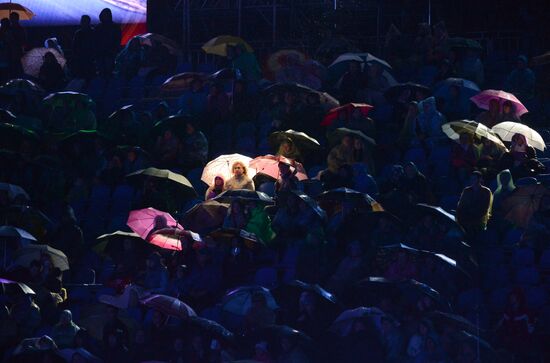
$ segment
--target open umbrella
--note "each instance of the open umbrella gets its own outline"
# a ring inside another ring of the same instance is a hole
[[[196,192],[190,181],[184,176],[173,172],[169,170],[165,169],[159,169],[152,167],[140,170],[127,175],[127,177],[145,176],[154,177],[161,179],[167,180],[175,183],[181,186],[186,192],[191,194],[196,195]]]
[[[230,204],[234,200],[250,201],[264,203],[268,204],[273,203],[273,199],[266,194],[262,192],[258,191],[254,191],[246,189],[236,189],[232,190],[227,190],[216,197],[214,200],[220,203],[226,203]]]
[[[283,338],[290,340],[295,344],[306,347],[311,348],[314,343],[313,339],[301,331],[295,329],[289,326],[285,325],[270,325],[261,328],[258,332],[255,332],[255,334],[258,338],[267,340],[268,342],[272,342],[273,345],[277,344]]]
[[[205,73],[191,72],[185,72],[173,76],[169,78],[165,81],[161,87],[161,90],[165,92],[181,92],[189,89],[194,80],[198,80],[205,81],[207,77]]]
[[[46,245],[31,244],[17,250],[14,255],[14,265],[17,265],[25,267],[29,267],[31,263],[35,260],[39,260],[44,255],[48,256],[51,260],[54,266],[58,268],[62,271],[69,270],[69,262],[67,257],[62,251]]]
[[[215,83],[220,82],[222,83],[228,81],[233,81],[241,78],[242,76],[240,72],[240,70],[232,68],[224,68],[215,72],[208,76],[207,80]]]
[[[226,328],[220,324],[216,322],[202,317],[196,316],[190,316],[184,323],[191,328],[195,328],[196,329],[203,334],[210,337],[210,338],[217,339],[231,343],[235,340],[235,335],[230,331]]]
[[[459,88],[461,97],[471,98],[481,91],[478,86],[473,82],[469,80],[460,78],[448,78],[445,80],[441,81],[434,86],[434,96],[446,99],[450,99],[450,88],[453,86]]]
[[[459,330],[465,331],[471,334],[478,335],[481,329],[465,318],[459,315],[451,313],[438,311],[434,311],[427,314],[427,317],[437,325],[440,326],[449,326]]]
[[[496,100],[499,102],[501,109],[504,102],[509,101],[513,104],[515,113],[518,117],[528,112],[527,108],[526,108],[516,96],[508,92],[503,91],[499,90],[488,89],[483,91],[469,99],[477,105],[480,109],[488,110],[491,101]]]
[[[471,135],[473,139],[478,138],[484,138],[489,140],[501,148],[506,149],[506,147],[502,141],[493,130],[482,124],[474,121],[466,120],[461,120],[459,121],[454,121],[443,124],[441,127],[444,133],[452,140],[458,142],[460,141],[460,135],[464,133]]]
[[[331,331],[343,337],[347,336],[351,333],[354,322],[359,319],[365,319],[370,320],[379,330],[381,327],[381,322],[382,318],[386,315],[382,310],[376,307],[357,307],[357,308],[344,311],[339,315],[330,327],[330,331]]]
[[[0,3],[0,19],[9,18],[10,13],[18,13],[20,20],[31,20],[35,15],[31,10],[17,3],[12,3],[11,1],[8,3]]]
[[[221,228],[211,232],[207,235],[217,241],[224,241],[231,242],[236,239],[240,241],[241,239],[244,243],[244,246],[252,250],[259,248],[264,245],[264,242],[256,236],[256,234],[241,229],[231,228]]]
[[[325,211],[320,207],[316,200],[312,198],[308,195],[302,192],[298,191],[287,191],[279,193],[279,198],[283,199],[284,198],[292,197],[296,197],[307,205],[317,216],[323,220],[326,220],[327,216]]]
[[[280,174],[278,164],[283,163],[289,165],[294,172],[295,169],[296,173],[295,176],[300,180],[304,180],[308,179],[307,174],[302,164],[298,162],[280,155],[275,156],[273,155],[264,155],[256,158],[249,162],[249,166],[256,169],[257,173],[261,173],[269,176],[275,179],[278,179]]]
[[[320,201],[344,202],[345,201],[349,202],[366,203],[370,205],[374,210],[383,210],[379,203],[367,194],[345,187],[333,189],[323,192],[316,198]]]
[[[293,49],[284,49],[273,53],[270,55],[267,61],[267,66],[270,71],[275,74],[276,73],[283,68],[287,67],[289,63],[303,64],[306,60],[306,56],[303,52]]]
[[[411,95],[410,94],[409,100],[413,98],[416,92],[421,92],[427,95],[431,94],[430,88],[423,85],[410,82],[406,82],[408,83],[403,83],[394,85],[387,89],[384,93],[385,98],[391,101],[397,100],[404,91],[410,91]]]
[[[59,92],[53,93],[47,96],[43,100],[44,104],[52,107],[63,106],[67,104],[71,107],[73,107],[79,102],[85,105],[91,106],[95,103],[90,96],[86,94],[77,92],[69,91]]]
[[[0,109],[0,122],[3,123],[16,124],[17,120],[17,117],[10,111],[6,109]]]
[[[307,283],[300,280],[294,280],[290,282],[287,285],[296,287],[303,291],[307,291],[313,293],[327,301],[334,304],[339,304],[338,300],[336,296],[328,291],[322,288],[320,285],[316,284]]]
[[[329,94],[325,92],[321,92],[306,86],[302,84],[289,82],[280,82],[271,85],[267,87],[262,91],[264,95],[277,94],[282,94],[286,92],[290,92],[302,95],[314,94],[318,96],[321,104],[330,109],[339,106],[339,101]]]
[[[64,56],[56,50],[51,48],[38,47],[40,48],[35,48],[25,53],[22,58],[21,61],[23,67],[24,73],[33,77],[38,78],[39,76],[40,70],[43,63],[45,54],[49,52],[53,54],[58,62],[62,68],[66,66],[66,60]]]
[[[152,231],[167,228],[182,228],[174,218],[168,213],[157,210],[153,208],[148,208],[144,209],[130,211],[127,223],[128,227],[143,239],[147,240]]]
[[[35,295],[35,293],[30,287],[23,283],[10,280],[2,278],[0,278],[0,284],[2,288],[2,291],[4,294],[9,292],[10,290],[12,291],[16,291],[24,294],[31,295]]]
[[[166,47],[171,54],[176,55],[181,55],[182,51],[178,43],[171,39],[165,36],[155,33],[145,33],[134,37],[140,40],[140,44],[145,46],[152,47],[156,44]]]
[[[153,127],[153,134],[158,135],[168,129],[172,130],[177,136],[183,137],[185,133],[185,126],[187,122],[191,120],[191,116],[182,112],[181,114],[173,115],[167,117],[155,123]]]
[[[94,251],[100,254],[104,254],[114,250],[116,245],[121,249],[121,243],[116,242],[121,242],[126,239],[140,240],[144,245],[142,238],[137,234],[133,232],[127,232],[118,230],[111,233],[100,235],[95,239],[99,242],[93,248]]]
[[[247,166],[252,159],[252,158],[239,154],[231,154],[227,155],[222,155],[211,161],[207,163],[203,170],[201,180],[208,185],[213,185],[215,177],[219,176],[226,180],[230,179],[232,175],[232,167],[235,162],[240,162]],[[247,169],[247,175],[249,178],[253,178],[257,171],[251,167]]]
[[[526,125],[516,122],[506,121],[495,125],[491,130],[500,137],[503,141],[511,142],[513,137],[517,133],[524,135],[529,145],[541,151],[545,151],[546,147],[545,141],[539,133]]]
[[[178,227],[176,228],[166,228],[158,230],[152,232],[147,239],[147,242],[163,249],[171,250],[176,251],[183,251],[183,240],[191,240],[197,242],[201,242],[202,240],[199,235],[193,232],[182,229]]]
[[[338,128],[329,134],[328,138],[330,143],[334,145],[339,144],[342,139],[346,136],[351,136],[360,139],[369,144],[374,146],[376,145],[376,141],[366,135],[362,132],[358,130],[351,129],[342,127],[343,128]]]
[[[323,126],[329,126],[333,124],[338,118],[341,113],[345,113],[349,117],[355,110],[359,110],[364,117],[367,117],[369,111],[375,107],[370,105],[362,103],[349,103],[342,106],[335,108],[331,109],[325,116],[323,120],[320,125]]]
[[[21,126],[13,124],[5,123],[0,123],[0,143],[2,147],[7,148],[15,148],[19,146],[23,141],[28,141],[32,143],[36,143],[39,139],[39,135],[35,132],[31,130]]]
[[[235,36],[227,35],[222,35],[211,39],[207,42],[201,47],[203,51],[209,54],[220,55],[218,56],[227,57],[227,47],[230,46],[243,45],[248,52],[253,52],[252,48],[247,42],[240,38]]]
[[[225,218],[227,214],[227,210],[229,209],[229,205],[225,203],[221,203],[216,200],[209,200],[204,202],[203,202],[196,205],[186,212],[180,221],[185,228],[190,229],[202,234],[222,227]]]
[[[547,51],[546,53],[536,56],[532,58],[532,62],[533,64],[538,66],[545,65],[550,63],[550,51]]]
[[[244,287],[239,287],[228,292],[223,298],[221,307],[222,311],[234,314],[240,316],[245,316],[252,305],[252,295],[259,294],[263,295],[267,303],[267,307],[272,310],[278,309],[278,305],[268,289],[258,286],[242,286]]]
[[[27,231],[38,238],[42,238],[46,235],[47,231],[53,229],[53,223],[46,215],[36,208],[25,205],[12,205],[1,210],[0,211],[0,220],[7,224],[9,224],[23,229]]]
[[[140,301],[142,304],[148,307],[161,312],[166,315],[184,319],[191,317],[195,317],[196,315],[195,311],[191,307],[175,297],[163,295],[153,295]]]
[[[339,64],[343,63],[347,66],[350,61],[355,61],[363,63],[377,63],[381,65],[386,68],[391,69],[392,67],[388,62],[373,55],[365,52],[366,53],[346,53],[339,56],[333,61],[329,67],[333,67]]]
[[[315,150],[321,147],[318,141],[305,133],[289,129],[290,130],[273,132],[269,137],[269,142],[276,150],[284,140],[290,139],[299,150]]]
[[[502,203],[502,209],[504,213],[504,218],[518,226],[524,228],[528,226],[529,221],[534,213],[539,210],[539,206],[542,198],[550,195],[550,191],[543,184],[533,184],[535,185],[518,186]]]
[[[32,81],[25,79],[13,79],[10,80],[0,87],[0,94],[10,95],[14,95],[22,93],[28,95],[35,95],[39,96],[45,92],[42,88]]]
[[[10,200],[14,200],[18,198],[28,201],[30,200],[30,198],[28,194],[23,188],[19,186],[14,184],[4,183],[0,183],[0,191],[4,191],[7,192],[8,197]]]

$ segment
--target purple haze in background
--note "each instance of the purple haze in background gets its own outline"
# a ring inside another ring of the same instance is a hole
[[[112,10],[114,21],[118,23],[142,23],[146,22],[146,0],[13,0],[16,2],[28,8],[35,13],[35,17],[29,21],[22,21],[23,26],[44,26],[67,25],[74,25],[79,24],[81,16],[85,14],[90,16],[94,25],[99,22],[98,16],[102,9],[107,7]]]

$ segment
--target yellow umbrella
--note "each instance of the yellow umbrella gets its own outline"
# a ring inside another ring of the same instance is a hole
[[[9,18],[10,13],[18,13],[21,20],[31,20],[35,15],[31,10],[17,3],[8,2],[10,3],[0,3],[0,19]]]
[[[229,35],[223,35],[211,39],[202,46],[203,51],[207,53],[222,56],[224,57],[227,56],[227,46],[243,45],[248,52],[253,52],[253,48],[247,43],[242,39],[238,37]]]

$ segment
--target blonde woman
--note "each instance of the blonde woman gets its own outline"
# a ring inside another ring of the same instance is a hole
[[[247,176],[247,167],[242,162],[236,161],[232,166],[232,177],[225,182],[224,190],[246,189],[251,190],[255,190],[254,184],[252,180]]]

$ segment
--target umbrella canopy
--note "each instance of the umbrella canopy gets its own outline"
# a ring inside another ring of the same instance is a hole
[[[0,183],[0,191],[4,191],[7,192],[9,200],[14,200],[18,198],[28,201],[30,200],[30,198],[28,194],[23,188],[19,186],[14,184],[4,183]]]
[[[538,56],[532,58],[532,60],[533,64],[537,65],[537,66],[549,64],[550,62],[550,51],[547,51],[547,52]]]
[[[273,203],[273,199],[263,192],[244,189],[236,189],[232,190],[227,190],[216,197],[214,200],[220,203],[230,203],[234,200],[252,201],[256,202],[265,203]]]
[[[290,65],[297,64],[303,64],[306,59],[306,55],[302,52],[297,50],[291,49],[283,49],[271,54],[267,61],[267,67],[272,73],[276,73],[280,70]]]
[[[17,118],[11,111],[4,109],[0,109],[0,122],[4,123],[15,124],[16,124],[17,120]],[[0,90],[1,92],[1,87]]]
[[[355,138],[359,138],[368,144],[375,146],[376,145],[376,141],[366,135],[361,131],[347,128],[338,128],[329,134],[328,138],[330,143],[334,145],[340,143],[342,139],[346,136],[351,136]]]
[[[141,45],[152,47],[156,44],[166,47],[171,54],[176,55],[181,55],[182,51],[178,43],[167,37],[159,34],[153,33],[147,33],[135,36],[135,38],[139,39]]]
[[[8,95],[15,95],[21,93],[33,95],[39,95],[45,92],[42,88],[35,83],[29,80],[25,79],[13,79],[10,80],[0,87],[0,93]]]
[[[236,239],[244,241],[244,246],[252,250],[259,248],[264,246],[264,242],[256,236],[256,234],[241,229],[231,228],[221,228],[216,230],[209,233],[209,237],[210,237],[217,241],[224,241],[231,242]]]
[[[45,236],[48,230],[53,229],[53,222],[44,214],[39,209],[24,205],[12,205],[8,207],[0,210],[0,220],[8,224],[24,229],[36,237],[41,238]]]
[[[269,142],[271,146],[277,149],[283,141],[290,139],[296,147],[300,150],[315,150],[320,148],[320,143],[315,139],[303,132],[299,132],[291,129],[284,131],[279,131],[272,133],[269,137]]]
[[[320,285],[307,283],[300,280],[294,280],[290,282],[289,281],[288,285],[296,287],[301,290],[310,292],[315,294],[327,301],[334,304],[338,304],[338,300],[336,296],[328,291],[322,288]]]
[[[224,297],[222,303],[222,311],[241,316],[245,316],[252,305],[252,297],[257,294],[261,295],[265,298],[268,308],[274,310],[278,308],[278,305],[268,289],[258,286],[245,286],[243,287],[239,287],[228,292]]]
[[[343,187],[326,191],[320,194],[317,198],[320,202],[351,202],[361,204],[365,203],[369,205],[373,211],[383,211],[383,207],[375,200],[366,193],[362,193],[352,189]]]
[[[504,218],[518,226],[526,228],[533,214],[539,210],[540,203],[543,197],[550,195],[550,191],[543,184],[533,184],[535,185],[518,186],[502,203],[502,209],[504,213]]]
[[[456,217],[452,214],[446,211],[442,208],[438,206],[434,206],[422,203],[418,203],[414,208],[418,211],[414,214],[424,214],[428,213],[440,218],[442,218],[447,221],[451,223],[456,223]]]
[[[39,260],[44,255],[48,256],[51,260],[54,266],[58,268],[62,271],[69,270],[69,262],[67,256],[60,250],[51,247],[47,245],[32,244],[25,247],[23,247],[15,251],[13,264],[25,267],[29,267],[33,260]]]
[[[339,101],[329,94],[325,92],[321,92],[313,89],[302,84],[289,82],[279,82],[266,87],[263,91],[264,95],[275,94],[281,94],[286,92],[290,92],[303,95],[312,94],[318,95],[321,103],[330,109],[339,106]]]
[[[209,200],[202,203],[197,204],[185,213],[180,222],[185,228],[190,229],[202,234],[222,227],[226,215],[229,208],[229,204],[221,203],[216,200]]]
[[[185,72],[173,76],[169,78],[165,81],[161,87],[161,90],[165,92],[181,92],[186,90],[190,88],[194,80],[206,81],[207,75],[203,73],[195,72]]]
[[[261,328],[256,334],[261,338],[265,339],[272,342],[276,344],[283,338],[290,340],[296,344],[309,347],[313,345],[314,341],[307,335],[301,331],[295,329],[289,326],[285,325],[270,325]]]
[[[202,50],[207,53],[217,55],[224,57],[228,56],[227,55],[227,47],[230,46],[243,45],[248,52],[253,52],[253,48],[245,41],[239,37],[228,35],[222,35],[211,39],[202,46]]]
[[[323,126],[328,126],[333,125],[334,121],[338,119],[341,113],[345,113],[349,118],[355,110],[359,110],[364,117],[367,117],[369,111],[375,107],[370,105],[362,103],[349,103],[342,106],[335,108],[331,109],[325,116],[323,120],[320,125]]]
[[[184,188],[188,192],[196,195],[196,192],[190,181],[184,176],[173,172],[169,170],[165,169],[159,169],[152,167],[140,170],[127,175],[127,177],[144,176],[148,176],[171,181],[178,184]]]
[[[23,229],[11,226],[4,225],[0,227],[0,238],[11,238],[20,239],[22,243],[29,244],[38,240],[31,234]]]
[[[480,92],[480,88],[473,82],[469,80],[460,78],[449,78],[438,83],[434,87],[434,96],[446,99],[448,99],[451,97],[450,92],[450,87],[457,87],[460,91],[460,96],[470,98],[474,96]]]
[[[31,20],[35,15],[31,10],[17,3],[12,3],[11,1],[8,3],[0,3],[0,19],[9,18],[10,13],[18,13],[20,20]]]
[[[0,285],[1,283],[3,293],[8,293],[10,289],[11,290],[14,291],[28,295],[35,295],[35,293],[30,287],[23,283],[10,280],[2,278],[0,278]]]
[[[232,169],[233,164],[240,161],[243,165],[248,166],[252,158],[239,154],[230,154],[228,155],[222,155],[211,161],[204,167],[202,175],[201,180],[208,185],[213,185],[215,177],[220,176],[226,181],[230,179],[233,174]],[[247,176],[252,179],[256,174],[256,170],[250,166],[247,171]]]
[[[280,155],[275,156],[273,155],[264,155],[266,156],[261,156],[254,159],[249,163],[249,167],[256,169],[257,173],[261,173],[269,176],[275,179],[278,179],[280,174],[279,167],[279,163],[283,163],[289,165],[295,172],[295,176],[300,180],[304,180],[308,179],[307,173],[304,168],[302,164],[298,162]]]
[[[327,216],[325,211],[321,208],[315,200],[306,194],[299,191],[287,191],[279,193],[279,197],[282,198],[295,197],[304,202],[317,216],[323,220],[326,220]]]
[[[381,320],[386,314],[380,309],[376,307],[358,307],[358,308],[347,310],[340,314],[333,323],[329,330],[343,337],[345,337],[351,333],[354,322],[359,319],[367,319],[371,321],[379,330],[381,326]]]
[[[133,232],[129,232],[117,230],[117,231],[107,234],[100,235],[95,239],[100,242],[94,246],[93,249],[96,253],[103,254],[108,253],[114,250],[115,246],[119,246],[120,248],[120,243],[113,243],[116,241],[121,242],[122,240],[129,239],[140,240],[144,245],[142,238],[137,234]]]
[[[489,140],[501,148],[506,149],[506,147],[502,141],[493,130],[482,124],[474,121],[466,120],[461,120],[459,121],[454,121],[446,123],[441,126],[444,133],[452,140],[458,142],[460,141],[460,135],[464,133],[471,135],[473,139],[478,138],[484,138]]]
[[[184,319],[191,317],[195,317],[197,315],[191,307],[180,300],[174,297],[163,295],[153,295],[140,301],[142,304],[148,307],[161,312],[166,315]]]
[[[421,92],[426,95],[430,95],[431,91],[429,87],[423,85],[410,82],[405,83],[397,84],[388,88],[384,93],[385,98],[391,101],[395,101],[400,97],[403,92],[408,91],[410,92],[409,100],[413,98],[415,92]]]
[[[193,232],[184,230],[180,228],[165,228],[160,230],[154,231],[151,233],[147,239],[149,243],[161,248],[164,249],[176,251],[182,251],[183,247],[182,240],[191,240],[201,242],[202,240],[199,235]]]
[[[517,133],[524,135],[529,145],[541,151],[545,151],[546,147],[545,141],[539,133],[526,125],[516,122],[506,121],[498,124],[494,126],[491,130],[500,137],[503,141],[511,142],[513,137]]]
[[[365,52],[366,53],[348,53],[342,54],[335,59],[329,66],[329,68],[338,65],[345,64],[346,67],[349,62],[353,61],[370,64],[375,63],[379,64],[386,68],[392,69],[391,65],[388,62],[373,55]]]
[[[234,341],[235,337],[234,333],[230,331],[226,328],[220,324],[214,321],[204,318],[197,316],[190,316],[185,322],[189,327],[194,328],[200,331],[201,333],[214,339],[218,339],[223,341],[230,342],[230,343]]]
[[[238,79],[242,77],[241,76],[240,70],[231,68],[223,68],[209,75],[207,79],[212,82],[218,82],[233,81]]]
[[[3,147],[8,148],[15,148],[19,146],[23,141],[28,141],[34,144],[38,142],[39,136],[36,132],[21,126],[13,124],[5,123],[0,123],[0,142]]]
[[[157,210],[153,208],[147,208],[145,209],[130,211],[127,223],[128,227],[143,239],[147,240],[152,231],[167,228],[182,228],[174,218],[168,213]]]
[[[521,103],[517,97],[510,93],[501,90],[497,90],[489,89],[490,90],[485,90],[474,96],[469,99],[475,103],[477,107],[485,110],[489,110],[489,105],[492,100],[496,100],[499,102],[501,109],[504,102],[509,101],[513,104],[513,106],[515,113],[518,117],[528,112],[527,108]]]
[[[54,107],[63,106],[67,104],[71,107],[73,107],[79,102],[85,105],[91,106],[95,103],[90,96],[86,94],[77,92],[68,91],[59,92],[53,93],[47,96],[43,99],[43,103],[49,106]]]
[[[66,60],[64,56],[56,50],[51,48],[38,47],[40,48],[35,48],[29,51],[24,54],[21,60],[23,68],[25,74],[38,78],[39,77],[40,69],[44,61],[45,54],[49,52],[53,54],[58,62],[63,69],[66,64]]]

